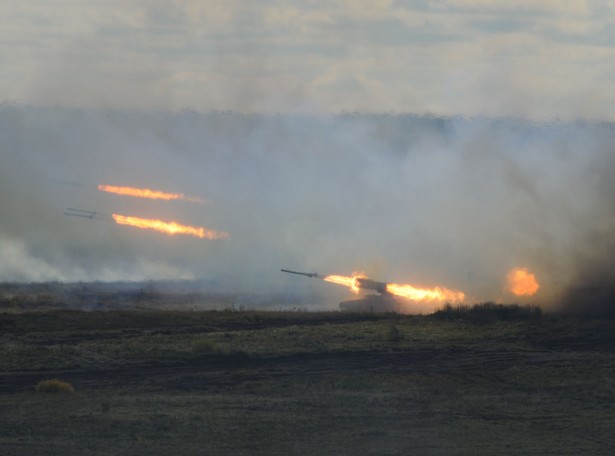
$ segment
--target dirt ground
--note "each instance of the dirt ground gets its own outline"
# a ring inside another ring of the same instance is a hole
[[[615,350],[613,321],[546,316],[525,320],[491,319],[485,322],[390,315],[346,315],[337,313],[267,312],[72,312],[0,313],[0,455],[204,454],[211,455],[274,454],[472,455],[481,454],[544,455],[615,454]],[[74,393],[42,393],[34,389],[40,380],[58,378],[75,386]]]

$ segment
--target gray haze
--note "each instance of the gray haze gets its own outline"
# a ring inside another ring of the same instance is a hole
[[[615,30],[613,23],[615,4],[612,0],[367,0],[291,1],[251,0],[211,1],[185,0],[161,1],[55,0],[51,2],[0,1],[3,23],[0,29],[0,100],[15,100],[23,104],[151,110],[192,108],[200,112],[230,109],[243,112],[335,112],[346,111],[405,112],[522,117],[536,119],[614,119]]]
[[[0,111],[0,281],[202,279],[230,291],[296,289],[344,298],[348,291],[324,282],[281,274],[280,267],[326,273],[348,274],[360,270],[376,279],[423,286],[439,285],[464,291],[470,302],[487,300],[519,301],[505,291],[505,276],[512,267],[526,267],[536,274],[542,288],[528,301],[551,306],[572,288],[590,286],[604,291],[614,281],[613,240],[614,216],[615,126],[607,123],[528,123],[523,121],[364,114],[331,116],[210,114],[28,107],[4,104]],[[89,220],[61,215],[69,207],[177,221],[230,232],[230,239],[214,241],[162,234],[117,225],[110,221]],[[99,184],[140,186],[203,197],[207,204],[142,200],[102,193],[95,188]]]

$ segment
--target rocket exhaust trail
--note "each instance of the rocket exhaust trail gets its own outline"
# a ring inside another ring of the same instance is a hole
[[[146,219],[138,217],[115,214],[102,214],[95,211],[73,208],[67,208],[63,215],[90,219],[91,220],[96,220],[113,221],[117,224],[158,231],[170,235],[186,235],[204,239],[208,239],[212,240],[219,239],[227,239],[230,237],[228,232],[212,230],[204,227],[184,225],[174,221],[165,221],[154,219]]]
[[[204,200],[198,197],[187,196],[182,193],[171,193],[158,190],[154,190],[147,188],[141,188],[125,186],[104,185],[102,184],[97,186],[98,190],[102,192],[111,193],[123,196],[127,196],[139,198],[154,199],[170,201],[173,200],[182,200],[193,203],[204,204]]]
[[[197,226],[184,225],[174,221],[165,221],[157,219],[147,219],[138,217],[116,214],[112,214],[113,219],[117,224],[131,226],[136,228],[153,230],[164,233],[168,235],[186,235],[204,239],[216,240],[217,239],[229,239],[229,233],[223,231],[219,231]]]

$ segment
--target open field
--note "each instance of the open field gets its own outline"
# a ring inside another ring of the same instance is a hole
[[[615,338],[614,321],[531,314],[504,317],[488,310],[479,318],[455,313],[427,316],[414,316],[297,312],[213,311],[146,311],[122,310],[87,312],[67,310],[0,313],[0,455],[173,454],[399,454],[456,455],[495,454],[613,454],[615,447]],[[39,381],[57,378],[73,385],[73,393],[44,393],[34,390]]]

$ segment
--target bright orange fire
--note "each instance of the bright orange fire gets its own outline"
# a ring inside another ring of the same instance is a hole
[[[451,290],[441,287],[436,287],[428,289],[417,288],[408,284],[404,284],[386,283],[386,290],[387,293],[417,302],[442,302],[463,302],[465,298],[464,292]],[[352,277],[335,275],[324,276],[324,280],[334,283],[347,286],[354,292],[358,293],[360,289],[359,283],[357,279],[367,277],[362,273],[354,273]]]
[[[408,284],[400,284],[388,283],[386,292],[415,301],[424,302],[463,302],[465,298],[464,292],[451,290],[441,287],[436,287],[429,289],[423,289],[414,287]]]
[[[515,268],[508,273],[507,278],[507,289],[517,296],[531,296],[536,293],[540,286],[536,279],[535,275],[526,268]]]
[[[204,239],[227,239],[230,235],[225,232],[220,232],[207,229],[203,227],[198,227],[183,225],[173,221],[169,222],[153,219],[146,219],[137,217],[127,216],[116,214],[111,214],[115,222],[122,225],[127,225],[143,229],[150,229],[165,233],[169,235],[174,235],[179,234],[192,236]]]
[[[151,199],[172,200],[182,200],[195,203],[204,204],[203,200],[197,197],[190,197],[186,196],[182,193],[168,193],[156,190],[153,190],[145,188],[125,187],[108,185],[98,185],[98,189],[105,192],[112,193],[124,196],[128,196]]]
[[[352,277],[336,275],[329,275],[324,277],[324,280],[330,282],[346,286],[350,288],[353,292],[358,293],[359,289],[356,279],[366,277],[363,273],[353,273]]]

